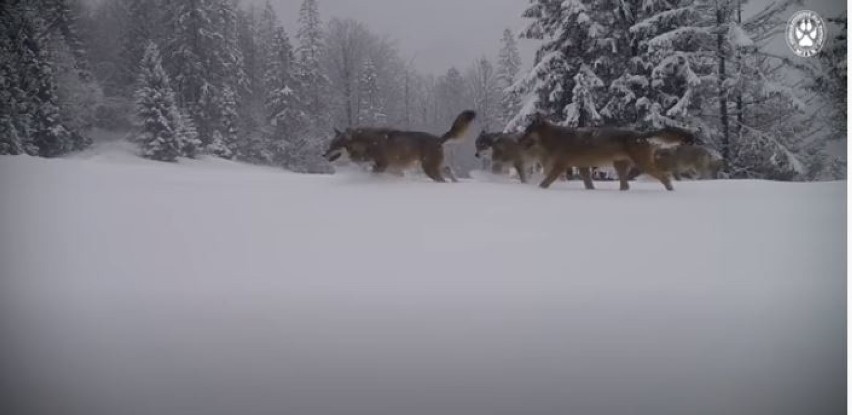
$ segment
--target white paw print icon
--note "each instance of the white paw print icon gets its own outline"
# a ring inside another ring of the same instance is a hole
[[[826,28],[824,20],[814,12],[806,10],[802,10],[793,14],[788,23],[786,38],[788,45],[795,54],[802,57],[811,57],[817,54],[823,48],[826,38]]]
[[[800,47],[807,48],[813,47],[817,37],[816,26],[811,19],[806,18],[803,19],[796,25],[794,33]]]

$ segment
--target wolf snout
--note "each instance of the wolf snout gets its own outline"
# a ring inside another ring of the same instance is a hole
[[[326,152],[323,156],[326,159],[331,162],[338,160],[342,155],[342,152],[337,150],[331,150]]]

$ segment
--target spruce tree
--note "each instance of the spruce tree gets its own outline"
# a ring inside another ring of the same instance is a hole
[[[138,80],[138,88],[135,94],[136,99],[137,117],[140,124],[136,139],[141,148],[142,156],[154,160],[171,162],[175,161],[185,150],[182,134],[188,133],[183,128],[183,121],[177,106],[174,93],[170,85],[168,76],[163,68],[158,48],[153,42],[149,42],[140,64],[140,70]]]
[[[322,71],[321,61],[324,50],[324,44],[323,35],[317,0],[304,0],[300,8],[298,21],[299,27],[296,37],[298,41],[298,47],[296,53],[298,61],[298,75],[300,83],[305,86],[304,97],[305,109],[312,119],[321,125],[326,117],[327,105],[324,98],[327,92],[328,84],[328,79]]]
[[[124,0],[126,16],[120,54],[120,69],[123,79],[123,83],[133,92],[139,72],[139,65],[150,42],[161,42],[160,35],[161,22],[164,18],[161,14],[161,10],[157,1],[149,0]]]
[[[223,130],[223,114],[227,113],[224,95],[227,88],[241,88],[246,85],[242,57],[236,47],[237,30],[234,3],[230,0],[189,0],[168,3],[171,32],[166,42],[169,67],[172,75],[179,104],[186,108],[195,125],[203,147],[208,151],[218,155],[233,153],[235,143],[228,143],[227,132]]]
[[[599,84],[601,77],[595,72],[600,71],[610,72],[614,69],[609,61],[616,54],[612,50],[611,34],[605,16],[608,11],[602,2],[593,0],[533,0],[523,16],[533,20],[521,35],[526,38],[544,41],[537,53],[533,69],[513,91],[517,94],[532,94],[532,100],[510,123],[507,129],[515,129],[525,125],[532,113],[540,112],[555,121],[573,126],[590,126],[599,124],[603,121],[598,112],[604,106],[606,96]]]
[[[18,78],[25,100],[22,107],[30,116],[27,134],[30,138],[32,146],[26,146],[25,149],[36,149],[38,155],[44,157],[55,157],[79,148],[75,143],[76,136],[62,124],[54,69],[49,52],[43,43],[46,30],[41,19],[28,13],[25,8],[21,8],[19,48],[20,70]]]
[[[517,113],[520,109],[521,103],[521,97],[512,91],[512,88],[518,79],[522,63],[515,36],[509,28],[504,30],[501,40],[501,47],[498,58],[497,65],[497,74],[498,86],[500,89],[500,122],[504,125],[510,121]]]

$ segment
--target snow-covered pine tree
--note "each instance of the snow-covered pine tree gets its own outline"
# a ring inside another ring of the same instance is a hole
[[[692,126],[699,124],[693,110],[699,108],[703,98],[710,93],[716,78],[712,76],[715,61],[709,58],[709,48],[713,40],[711,30],[706,27],[706,14],[697,0],[649,1],[631,0],[623,4],[613,15],[614,27],[620,32],[612,37],[621,57],[620,66],[624,71],[608,84],[608,102],[601,112],[607,122],[620,125],[634,125],[644,128],[658,128],[664,126]]]
[[[75,44],[67,42],[59,36],[58,32],[52,36],[44,37],[48,44],[49,54],[53,63],[57,89],[57,94],[62,124],[73,131],[84,131],[89,130],[96,124],[96,111],[103,99],[103,94],[100,87],[88,71],[80,68],[86,68],[89,64],[81,64],[80,60],[86,57],[80,52],[74,52],[70,47]],[[89,145],[88,139],[83,138],[82,142],[75,142],[83,137],[75,135],[74,148],[83,148]]]
[[[47,0],[36,3],[33,9],[33,19],[37,21],[40,29],[38,41],[51,68],[56,99],[49,105],[56,105],[60,117],[59,122],[67,132],[68,140],[64,149],[57,149],[55,155],[84,148],[91,144],[91,140],[78,132],[91,127],[94,122],[94,110],[100,98],[100,90],[93,80],[88,68],[88,61],[76,25],[80,12],[79,4],[73,4],[67,0]]]
[[[159,50],[154,42],[149,42],[140,64],[138,83],[138,88],[135,94],[139,129],[135,141],[139,143],[143,157],[161,161],[173,162],[184,152],[184,145],[181,134],[186,134],[182,129],[183,120],[177,106],[174,94],[169,82],[169,78],[162,66]]]
[[[248,142],[254,140],[249,138],[258,136],[252,132],[257,132],[264,123],[263,110],[264,106],[263,71],[262,54],[260,48],[258,32],[258,17],[253,5],[247,10],[238,10],[237,17],[237,44],[242,54],[244,70],[246,77],[246,87],[238,92],[240,105],[238,107],[239,123],[246,136],[240,140],[237,152],[238,158],[249,160],[244,150],[249,146]]]
[[[806,86],[815,96],[812,102],[816,120],[823,129],[814,134],[818,139],[809,149],[807,178],[811,180],[842,180],[847,178],[847,161],[845,152],[847,127],[847,17],[843,15],[826,19],[829,24],[828,33],[834,33],[818,56],[818,61],[808,60],[809,65],[804,68],[807,76]]]
[[[752,177],[785,180],[802,180],[811,176],[812,166],[824,144],[812,106],[814,100],[789,81],[789,65],[784,64],[786,60],[764,52],[763,47],[777,34],[786,28],[786,12],[792,4],[792,0],[773,2],[744,20],[741,16],[739,1],[733,5],[734,11],[727,25],[726,39],[731,48],[733,60],[728,71],[728,86],[733,99],[730,105],[731,119],[729,170],[732,177]]]
[[[169,3],[165,15],[169,22],[165,43],[164,53],[179,105],[185,108],[193,120],[203,146],[209,145],[213,138],[213,132],[218,124],[221,110],[211,99],[219,92],[212,90],[217,87],[210,72],[212,61],[221,57],[213,56],[220,39],[212,6],[212,0],[189,0]]]
[[[3,38],[0,62],[0,73],[3,77],[2,83],[10,85],[10,89],[3,94],[10,100],[1,106],[9,115],[0,120],[8,131],[12,125],[15,133],[0,138],[0,152],[12,154],[24,153],[46,157],[55,157],[83,147],[88,143],[85,138],[63,125],[59,102],[53,57],[49,51],[48,34],[44,21],[28,2],[18,0],[3,2],[0,17],[0,34]]]
[[[826,21],[834,25],[834,35],[818,56],[818,61],[809,68],[810,79],[807,85],[810,90],[819,95],[826,101],[820,108],[820,112],[824,115],[825,123],[831,127],[833,139],[845,138],[847,130],[847,17],[842,15],[837,17],[830,18]]]
[[[123,0],[117,3],[125,4],[126,17],[124,21],[123,35],[120,56],[120,69],[123,79],[122,83],[127,87],[129,92],[135,91],[135,87],[138,76],[140,63],[148,45],[152,41],[156,43],[160,41],[160,35],[159,31],[163,18],[158,2],[150,0]]]
[[[220,28],[221,43],[222,65],[219,76],[223,91],[229,87],[233,92],[240,91],[246,91],[249,86],[245,69],[242,51],[239,47],[239,32],[237,10],[237,0],[216,0],[213,7],[217,17],[217,23]],[[235,95],[234,101],[238,101],[239,95]]]
[[[315,127],[322,126],[327,118],[325,97],[328,89],[328,79],[322,70],[321,62],[325,47],[323,38],[322,23],[320,18],[317,0],[303,0],[299,13],[299,28],[297,32],[298,47],[296,51],[298,66],[298,75],[300,83],[306,87],[304,99],[305,110]]]
[[[358,86],[360,101],[358,123],[361,125],[385,125],[387,118],[382,100],[377,71],[372,59],[368,58],[364,62]]]
[[[42,0],[36,3],[39,15],[43,22],[45,33],[61,41],[73,58],[74,67],[78,72],[78,77],[83,81],[89,82],[91,78],[85,49],[82,43],[76,26],[77,16],[80,12],[80,4],[69,0]]]
[[[185,109],[178,107],[178,111],[177,136],[180,140],[181,145],[180,150],[181,154],[185,157],[194,158],[202,151],[202,143],[198,136],[197,129],[192,118]]]
[[[24,46],[27,39],[23,38],[28,32],[23,29],[28,24],[18,2],[5,2],[0,4],[0,154],[5,155],[32,154],[36,154],[37,150],[29,141],[31,115],[27,113],[27,94],[22,88],[22,69],[21,60],[26,53]]]
[[[168,67],[171,74],[179,104],[187,110],[197,129],[202,145],[215,154],[224,154],[221,146],[225,145],[231,153],[234,149],[224,141],[227,132],[223,131],[224,92],[227,87],[234,89],[246,84],[241,55],[236,47],[236,19],[232,0],[188,0],[166,3],[166,14],[169,18],[169,31],[165,42]]]
[[[605,9],[603,2],[592,0],[533,0],[523,16],[533,20],[521,35],[529,39],[543,40],[543,44],[537,52],[533,68],[513,89],[513,93],[527,95],[526,101],[520,112],[508,123],[507,130],[522,128],[532,114],[539,112],[558,122],[574,126],[588,126],[600,124],[603,120],[598,111],[605,103],[604,82],[596,72],[610,73],[613,69],[608,60],[615,55],[610,30],[606,25],[609,21],[605,14],[612,12]]]
[[[221,102],[222,113],[221,118],[222,125],[218,130],[214,132],[214,139],[210,149],[213,154],[219,157],[227,159],[233,158],[235,154],[233,149],[237,149],[240,140],[238,122],[239,124],[239,116],[237,108],[237,95],[231,87],[226,85],[222,93]]]
[[[300,92],[304,90],[294,72],[296,68],[293,50],[288,37],[283,28],[276,25],[273,29],[272,37],[270,43],[266,45],[264,84],[266,93],[265,110],[267,121],[268,150],[274,162],[289,168],[293,168],[303,162],[298,155],[310,150],[301,148],[306,144],[302,139],[310,121],[305,117],[304,108],[299,98]]]
[[[510,28],[504,30],[501,40],[501,48],[498,56],[497,67],[497,79],[500,90],[500,127],[504,127],[517,113],[520,109],[521,105],[521,98],[518,94],[513,92],[512,88],[517,80],[521,70],[522,63],[515,36]]]
[[[330,118],[327,99],[329,81],[323,70],[322,59],[325,50],[322,25],[319,12],[317,0],[304,0],[300,8],[298,21],[299,27],[296,36],[298,43],[296,54],[297,63],[296,72],[297,84],[303,87],[299,93],[302,109],[309,123],[302,134],[294,138],[291,158],[298,159],[300,167],[294,167],[294,169],[311,172],[329,172],[330,168],[325,160],[320,156],[326,137]]]

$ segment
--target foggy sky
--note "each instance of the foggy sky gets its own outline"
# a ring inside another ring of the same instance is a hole
[[[475,1],[437,0],[319,0],[320,13],[324,23],[333,18],[353,18],[367,24],[371,31],[379,35],[386,35],[395,40],[404,59],[412,59],[418,71],[440,75],[452,66],[462,69],[483,54],[494,60],[500,47],[500,39],[504,28],[511,28],[516,34],[527,25],[528,21],[520,17],[528,3],[524,0],[497,0]],[[303,0],[271,0],[290,37],[295,36],[299,7]],[[519,43],[525,67],[531,64],[536,47],[534,42],[522,39]],[[266,0],[248,0],[247,2],[262,6]]]
[[[499,42],[503,29],[511,28],[516,34],[530,22],[520,16],[529,4],[527,0],[318,0],[323,23],[333,18],[353,18],[367,24],[374,33],[387,36],[395,40],[404,59],[413,59],[414,66],[423,73],[442,74],[452,66],[462,69],[482,55],[495,59],[499,48]],[[806,9],[815,11],[825,17],[833,16],[846,11],[846,3],[842,0],[805,0],[802,5],[793,7],[786,13],[787,17],[797,10]],[[295,36],[298,12],[302,0],[270,0],[289,34]],[[537,45],[534,41],[520,39],[519,44],[525,69],[531,65]],[[796,56],[787,48],[782,35],[769,44],[771,51],[792,58]],[[768,4],[769,0],[752,0],[745,5],[745,17]],[[263,5],[266,0],[246,0],[247,4]]]

